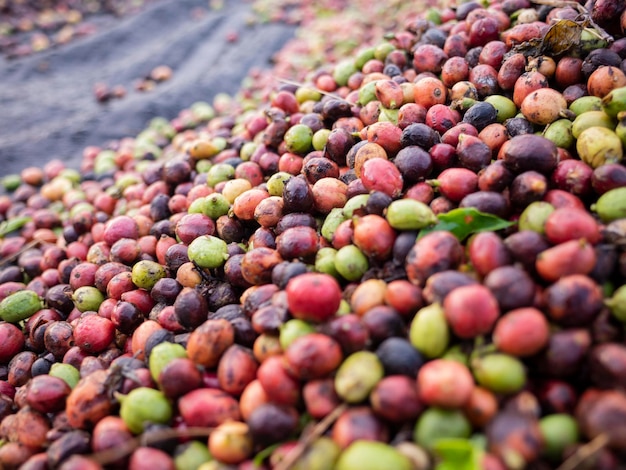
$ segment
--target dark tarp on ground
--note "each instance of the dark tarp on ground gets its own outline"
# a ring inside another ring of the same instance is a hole
[[[199,99],[211,102],[214,95],[221,92],[233,94],[239,90],[242,80],[253,67],[269,68],[272,55],[294,34],[294,27],[276,23],[249,26],[250,5],[239,0],[228,0],[221,11],[209,11],[207,0],[162,0],[149,6],[140,14],[119,19],[92,35],[63,46],[18,59],[0,59],[0,176],[18,172],[26,166],[42,166],[53,158],[63,159],[69,167],[78,168],[83,148],[89,145],[104,145],[111,140],[138,134],[154,116],[162,116],[170,119]],[[133,85],[158,65],[169,65],[174,71],[171,80],[158,84],[152,91],[138,92]],[[103,104],[96,101],[92,87],[98,82],[125,85],[127,96]],[[201,8],[206,12],[199,19],[192,16],[194,8]],[[238,39],[234,42],[227,41],[228,34],[237,33]]]

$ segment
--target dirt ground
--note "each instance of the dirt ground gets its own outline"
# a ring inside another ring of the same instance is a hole
[[[112,140],[137,135],[155,115],[170,119],[198,100],[211,101],[214,95],[221,92],[235,94],[251,67],[270,67],[272,56],[294,35],[295,27],[279,23],[249,25],[250,5],[240,0],[227,0],[221,10],[209,10],[207,0],[161,0],[147,6],[141,13],[118,19],[101,19],[96,33],[62,46],[17,59],[0,58],[0,176],[18,172],[26,166],[41,166],[53,158],[63,159],[69,167],[78,168],[83,148],[89,145],[105,145]],[[172,79],[159,83],[153,90],[141,92],[135,89],[136,82],[148,75],[153,68],[160,65],[168,65],[173,71]],[[96,83],[124,86],[128,94],[123,98],[101,103],[96,100],[93,89]]]

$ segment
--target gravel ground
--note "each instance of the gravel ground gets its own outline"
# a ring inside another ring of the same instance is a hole
[[[251,68],[270,68],[272,56],[294,35],[295,27],[281,23],[249,24],[251,14],[249,5],[240,0],[227,0],[221,10],[210,10],[206,0],[163,0],[147,6],[140,14],[101,22],[96,33],[63,46],[17,59],[0,58],[0,176],[18,172],[28,166],[41,166],[53,158],[63,159],[70,167],[78,168],[82,151],[87,145],[104,145],[111,140],[138,134],[154,116],[161,116],[170,119],[198,100],[210,101],[218,93],[235,94]],[[160,65],[168,65],[173,71],[172,79],[157,84],[150,92],[135,90],[135,83],[148,75],[153,68]],[[127,92],[125,97],[101,103],[96,100],[93,89],[96,83],[124,86]]]

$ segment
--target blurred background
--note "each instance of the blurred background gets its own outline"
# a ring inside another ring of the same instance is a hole
[[[379,42],[386,32],[397,31],[398,23],[410,21],[417,13],[444,0],[413,2],[393,0],[0,0],[0,172],[0,176],[18,173],[27,166],[40,166],[53,159],[62,159],[69,167],[78,168],[84,148],[88,146],[106,147],[109,142],[139,134],[154,117],[174,118],[182,111],[200,100],[212,103],[216,96],[238,94],[243,83],[268,78],[304,81],[318,70],[349,57],[374,41]]]

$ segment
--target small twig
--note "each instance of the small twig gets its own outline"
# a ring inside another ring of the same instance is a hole
[[[191,427],[183,429],[163,429],[142,434],[113,448],[94,453],[87,457],[103,465],[107,465],[115,462],[120,459],[125,457],[130,454],[139,447],[146,446],[163,440],[175,438],[209,437],[214,428],[204,427]]]
[[[38,245],[41,241],[39,240],[32,240],[15,253],[4,258],[0,260],[0,266],[4,266],[7,263],[12,261],[26,251]]]
[[[557,8],[562,8],[571,7],[580,11],[582,7],[584,11],[584,7],[575,1],[567,0],[531,0],[532,3],[550,6]]]
[[[555,8],[565,8],[570,7],[576,10],[583,15],[588,15],[589,13],[585,7],[579,3],[575,1],[567,0],[531,0],[532,3],[544,5],[551,6]]]
[[[198,265],[198,264],[195,260],[191,262],[193,263],[194,267],[201,277],[206,283],[209,283],[215,281],[216,279],[212,276],[204,271],[204,269]]]
[[[596,454],[608,444],[609,440],[608,435],[603,433],[599,435],[589,442],[580,447],[576,452],[562,463],[556,470],[574,470],[577,468],[588,459]]]
[[[338,406],[311,429],[311,431],[301,438],[295,447],[275,466],[274,470],[289,470],[293,465],[303,454],[311,443],[324,434],[324,433],[338,418],[349,406],[345,403]]]

